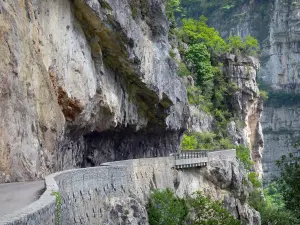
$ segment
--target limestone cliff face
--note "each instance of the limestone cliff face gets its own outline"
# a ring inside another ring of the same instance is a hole
[[[168,24],[164,11],[164,1],[158,0],[135,1],[131,0],[110,0],[106,1],[86,0],[75,0],[47,1],[30,0],[26,1],[0,1],[0,8],[0,137],[0,182],[38,179],[53,171],[89,165],[95,165],[110,160],[138,157],[164,155],[177,150],[181,134],[185,127],[188,114],[186,91],[183,85],[176,75],[176,67],[169,55]]]
[[[262,176],[262,152],[264,147],[264,143],[261,122],[260,123],[263,109],[263,103],[261,100],[259,91],[256,79],[258,70],[260,66],[259,61],[252,57],[227,54],[217,60],[223,63],[223,72],[228,80],[228,82],[235,90],[233,95],[230,100],[231,104],[230,110],[232,111],[234,119],[228,124],[227,128],[228,134],[233,145],[247,145],[251,150],[252,154],[252,158],[255,163],[255,170]],[[198,107],[194,106],[190,106],[190,111],[191,115],[188,124],[188,130],[194,132],[211,132],[216,130],[215,120],[212,116],[205,113]]]
[[[292,92],[299,93],[300,75],[299,77],[300,47],[299,25],[300,17],[300,1],[282,0],[271,1],[267,0],[265,1],[253,1],[252,4],[247,3],[233,10],[226,16],[223,15],[221,10],[216,10],[210,18],[210,23],[219,29],[224,36],[232,34],[237,34],[242,36],[251,35],[255,36],[259,41],[261,45],[261,68],[258,74],[258,78],[262,80],[274,90],[281,92]],[[267,180],[279,172],[274,162],[282,155],[290,152],[294,152],[298,151],[292,147],[294,141],[298,139],[299,135],[298,130],[294,125],[298,123],[297,111],[300,106],[296,105],[289,107],[269,104],[263,114],[263,122],[262,124],[265,135],[265,148],[266,152],[263,155],[263,169]]]
[[[232,98],[232,111],[233,111],[235,120],[228,124],[228,132],[231,137],[232,142],[237,145],[242,144],[250,147],[252,158],[255,163],[255,171],[262,175],[262,166],[261,162],[264,145],[262,129],[260,121],[263,109],[263,105],[261,100],[259,91],[256,80],[258,70],[260,65],[257,59],[250,57],[227,55],[223,60],[224,64],[223,71],[229,79],[229,83],[232,83],[236,85],[237,89]]]
[[[294,144],[300,140],[300,111],[299,107],[287,107],[279,108],[269,107],[265,107],[265,112],[262,118],[263,131],[266,145],[263,153],[263,157],[264,179],[267,181],[271,180],[279,175],[280,172],[278,167],[275,164],[276,160],[280,159],[280,157],[284,154],[292,153],[299,157],[299,147],[294,148]]]

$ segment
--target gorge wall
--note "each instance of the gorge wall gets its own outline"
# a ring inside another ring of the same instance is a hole
[[[299,73],[299,45],[300,41],[299,30],[299,23],[300,1],[284,0],[268,1],[247,1],[244,3],[233,1],[226,7],[215,8],[207,14],[210,24],[218,29],[224,37],[236,34],[242,36],[252,35],[258,39],[261,45],[261,67],[258,73],[258,79],[262,84],[262,86],[266,86],[269,92],[269,97],[272,102],[268,103],[263,113],[262,119],[262,123],[265,145],[262,159],[264,172],[266,180],[278,174],[278,170],[274,162],[282,155],[291,152],[296,154],[299,150],[293,147],[294,142],[300,139],[299,132],[298,120],[299,103],[298,98],[300,78]],[[192,16],[197,17],[203,13],[208,13],[204,10],[200,11]],[[286,104],[287,101],[293,102],[290,104]]]
[[[177,151],[189,113],[185,87],[176,75],[176,65],[169,56],[168,27],[164,2],[160,0],[135,1],[121,0],[98,1],[94,0],[71,0],[51,1],[25,0],[27,1],[0,1],[0,48],[2,53],[0,59],[0,182],[9,182],[39,179],[54,171],[89,165],[99,165],[103,162],[113,160],[149,156],[161,156]]]

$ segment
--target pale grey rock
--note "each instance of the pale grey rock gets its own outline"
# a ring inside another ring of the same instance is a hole
[[[242,143],[243,139],[243,137],[241,135],[242,132],[241,131],[236,125],[236,122],[234,121],[232,121],[228,123],[227,127],[227,131],[230,138],[231,143],[235,145],[238,145]]]
[[[53,171],[82,166],[88,159],[91,150],[86,150],[85,136],[97,131],[100,137],[103,132],[110,132],[125,135],[129,132],[132,146],[141,146],[141,156],[146,152],[151,156],[154,145],[150,135],[146,146],[139,138],[134,138],[135,134],[139,137],[148,133],[161,133],[161,155],[170,154],[169,150],[176,151],[189,114],[185,87],[176,74],[176,63],[168,56],[171,47],[168,41],[168,31],[169,27],[165,13],[164,0],[143,0],[143,6],[135,5],[135,1],[121,0],[98,1],[94,0],[56,1],[47,1],[29,0],[25,2],[13,1],[0,1],[0,49],[2,53],[0,57],[0,157],[0,174],[5,173],[0,182],[5,182],[5,176],[9,175],[11,181],[19,181],[39,179]],[[113,143],[115,137],[111,136],[107,142]],[[134,19],[132,9],[138,9]],[[172,138],[163,136],[166,131]],[[101,153],[102,148],[94,150]],[[111,145],[123,145],[118,142]],[[128,151],[132,150],[128,144]]]
[[[300,110],[297,106],[295,107],[283,107],[277,108],[269,107],[265,107],[265,111],[262,120],[263,130],[265,141],[265,148],[263,154],[263,161],[262,159],[264,174],[264,182],[268,182],[280,175],[279,169],[276,165],[276,161],[280,159],[282,155],[286,155],[292,153],[298,157],[300,154],[300,147],[294,147],[295,143],[300,140]]]
[[[261,70],[260,74],[265,81],[275,89],[286,90],[299,90],[300,76],[299,78],[300,48],[299,44],[300,40],[300,34],[299,36],[300,27],[299,25],[300,17],[299,13],[300,9],[299,1],[274,0],[271,20],[269,25],[269,31],[268,44],[263,48],[262,55],[264,65]]]
[[[256,80],[257,74],[260,64],[256,58],[247,56],[235,56],[227,53],[222,59],[224,63],[223,71],[229,79],[229,83],[237,90],[233,95],[232,102],[234,118],[235,122],[230,122],[227,127],[227,129],[233,143],[248,145],[252,153],[252,158],[255,163],[255,170],[262,176],[262,166],[261,161],[264,144],[262,129],[260,121],[263,109],[263,105]]]
[[[113,197],[115,198],[108,199],[106,203],[106,211],[104,215],[103,222],[101,222],[105,225],[119,224],[126,225],[145,225],[149,224],[148,221],[148,217],[147,212],[145,206],[144,206],[135,199],[130,197],[125,198],[121,198]]]
[[[214,120],[213,116],[201,110],[198,106],[190,105],[190,116],[188,122],[187,129],[192,132],[201,132],[199,133],[206,132],[212,132],[214,124]]]

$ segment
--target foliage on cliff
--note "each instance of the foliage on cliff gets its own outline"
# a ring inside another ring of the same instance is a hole
[[[181,225],[185,224],[196,225],[239,225],[241,221],[239,221],[232,216],[230,214],[223,206],[221,202],[215,201],[208,197],[206,197],[200,192],[195,193],[192,197],[182,198],[177,197],[171,190],[168,189],[164,190],[156,190],[151,194],[147,208],[149,219],[149,225]]]
[[[257,189],[251,193],[250,198],[250,204],[257,210],[261,213],[262,225],[300,225],[300,218],[299,214],[300,206],[300,184],[299,180],[300,174],[300,158],[294,156],[291,154],[288,156],[283,156],[277,163],[281,171],[281,178],[271,183],[262,191],[261,189]]]
[[[285,203],[287,209],[294,213],[297,217],[299,220],[300,218],[300,180],[299,181],[300,175],[300,157],[297,157],[292,154],[287,155],[289,156],[282,156],[281,161],[280,159],[277,163],[281,171],[281,177],[278,182],[282,185],[280,190],[283,196],[283,199]]]
[[[178,42],[178,46],[181,57],[181,61],[178,62],[179,66],[179,74],[182,76],[192,76],[196,81],[196,86],[188,86],[188,98],[190,104],[197,105],[206,112],[214,116],[216,120],[217,132],[216,134],[221,138],[218,139],[226,138],[227,133],[226,128],[229,121],[233,120],[231,101],[233,95],[237,90],[237,86],[231,83],[222,71],[222,64],[218,59],[220,55],[230,52],[241,54],[255,54],[258,50],[258,43],[256,39],[250,36],[246,37],[244,41],[239,37],[237,36],[230,37],[227,41],[220,36],[218,31],[207,25],[207,17],[201,16],[199,20],[191,19],[183,19],[182,23],[182,27],[171,29],[170,35],[175,35]],[[187,43],[187,47],[183,46]]]

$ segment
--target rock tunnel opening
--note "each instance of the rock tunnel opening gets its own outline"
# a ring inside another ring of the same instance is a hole
[[[84,136],[85,147],[83,155],[82,167],[86,167],[97,166],[105,162],[118,161],[123,160],[140,158],[159,157],[168,156],[172,153],[177,152],[178,148],[179,148],[182,131],[155,131],[151,132],[147,131],[135,131],[128,129],[117,131],[93,132]]]

